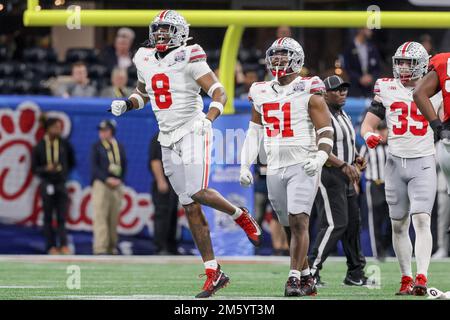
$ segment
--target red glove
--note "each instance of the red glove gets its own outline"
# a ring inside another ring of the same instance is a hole
[[[372,149],[376,147],[382,140],[382,139],[381,135],[371,132],[369,132],[365,134],[364,139],[368,147]]]

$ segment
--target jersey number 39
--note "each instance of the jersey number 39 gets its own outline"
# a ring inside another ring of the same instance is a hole
[[[401,110],[401,114],[398,115],[398,121],[401,125],[393,125],[392,132],[396,135],[401,135],[405,134],[408,130],[415,136],[424,136],[427,132],[428,122],[424,116],[418,113],[418,109],[415,103],[411,101],[411,106],[409,109],[407,103],[403,102],[394,102],[390,107],[392,113],[398,110]],[[421,127],[414,125],[408,124],[408,116],[415,122],[421,123]]]

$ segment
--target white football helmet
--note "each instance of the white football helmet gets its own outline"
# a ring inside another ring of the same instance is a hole
[[[418,79],[425,75],[427,71],[428,66],[429,62],[429,55],[425,48],[421,44],[417,42],[404,42],[397,50],[392,58],[393,62],[393,73],[394,77],[404,83],[409,81]],[[410,63],[404,63],[408,61]]]
[[[149,41],[158,51],[163,52],[171,48],[175,48],[186,44],[186,42],[193,38],[189,38],[189,25],[184,18],[177,12],[173,10],[163,10],[155,17],[149,27]],[[160,30],[161,27],[168,30]]]
[[[304,62],[304,52],[302,46],[295,40],[291,38],[287,37],[276,39],[266,52],[266,57],[265,59],[267,68],[272,74],[277,79],[284,76],[294,73],[298,73],[302,69]],[[280,63],[284,62],[284,64]]]

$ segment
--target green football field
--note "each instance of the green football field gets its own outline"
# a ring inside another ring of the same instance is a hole
[[[81,256],[0,256],[0,299],[192,299],[200,290],[204,279],[197,276],[204,271],[197,257],[103,257]],[[215,295],[214,299],[283,299],[284,285],[288,271],[288,258],[258,257],[256,258],[225,258],[219,260],[224,270],[231,278],[231,283]],[[329,258],[321,274],[326,286],[319,289],[319,296],[299,299],[424,299],[420,297],[398,297],[393,294],[398,290],[400,277],[397,263],[393,260],[381,263],[369,259],[367,265],[367,274],[375,283],[371,288],[342,286],[342,282],[346,269],[345,260]],[[450,291],[450,259],[431,262],[429,274],[429,285],[444,291]]]

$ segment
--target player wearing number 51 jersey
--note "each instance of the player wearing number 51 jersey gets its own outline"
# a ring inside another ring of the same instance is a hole
[[[381,140],[381,136],[375,133],[376,128],[381,120],[385,119],[388,126],[388,154],[385,171],[385,191],[393,229],[393,246],[400,265],[402,274],[401,287],[397,294],[426,295],[427,274],[432,248],[432,239],[430,227],[431,215],[436,193],[436,179],[435,155],[433,132],[424,116],[420,113],[413,99],[413,91],[417,81],[426,73],[429,59],[428,53],[422,45],[416,42],[406,42],[399,47],[393,57],[393,79],[377,79],[374,90],[375,96],[361,127],[361,134],[364,138],[368,147],[373,149]],[[417,266],[417,274],[414,282],[411,267],[412,247],[409,235],[411,215],[416,234],[415,251]],[[431,98],[434,108],[438,108],[443,98],[439,93]]]
[[[325,91],[324,83],[317,77],[303,78],[298,75],[303,65],[304,57],[303,48],[292,38],[280,38],[275,41],[266,53],[266,65],[275,77],[273,81],[254,83],[250,89],[249,98],[252,103],[252,117],[242,151],[240,180],[242,185],[249,186],[253,180],[250,167],[257,157],[261,141],[263,140],[268,162],[267,181],[268,197],[281,223],[287,230],[290,241],[290,253],[291,259],[288,280],[285,286],[285,296],[295,296],[312,295],[316,293],[314,282],[309,270],[307,259],[307,252],[309,244],[308,226],[310,214],[317,191],[322,167],[327,160],[333,145],[333,130],[329,111],[323,96],[313,94]]]
[[[133,60],[137,68],[138,82],[136,90],[126,101],[116,100],[111,104],[112,113],[117,116],[132,109],[141,109],[150,100],[160,131],[158,139],[161,145],[163,167],[166,175],[184,207],[193,237],[203,260],[207,277],[202,292],[197,295],[198,298],[207,298],[228,284],[229,278],[221,269],[214,257],[208,225],[200,205],[206,205],[230,215],[245,232],[252,243],[257,246],[261,243],[261,229],[246,209],[236,207],[214,190],[208,187],[212,140],[212,122],[222,113],[226,98],[223,88],[206,62],[206,54],[199,45],[186,45],[189,39],[189,26],[183,17],[174,10],[164,10],[156,16],[150,26],[149,42],[150,48],[139,48]],[[202,88],[212,99],[207,114],[203,114],[203,101],[199,93]]]

